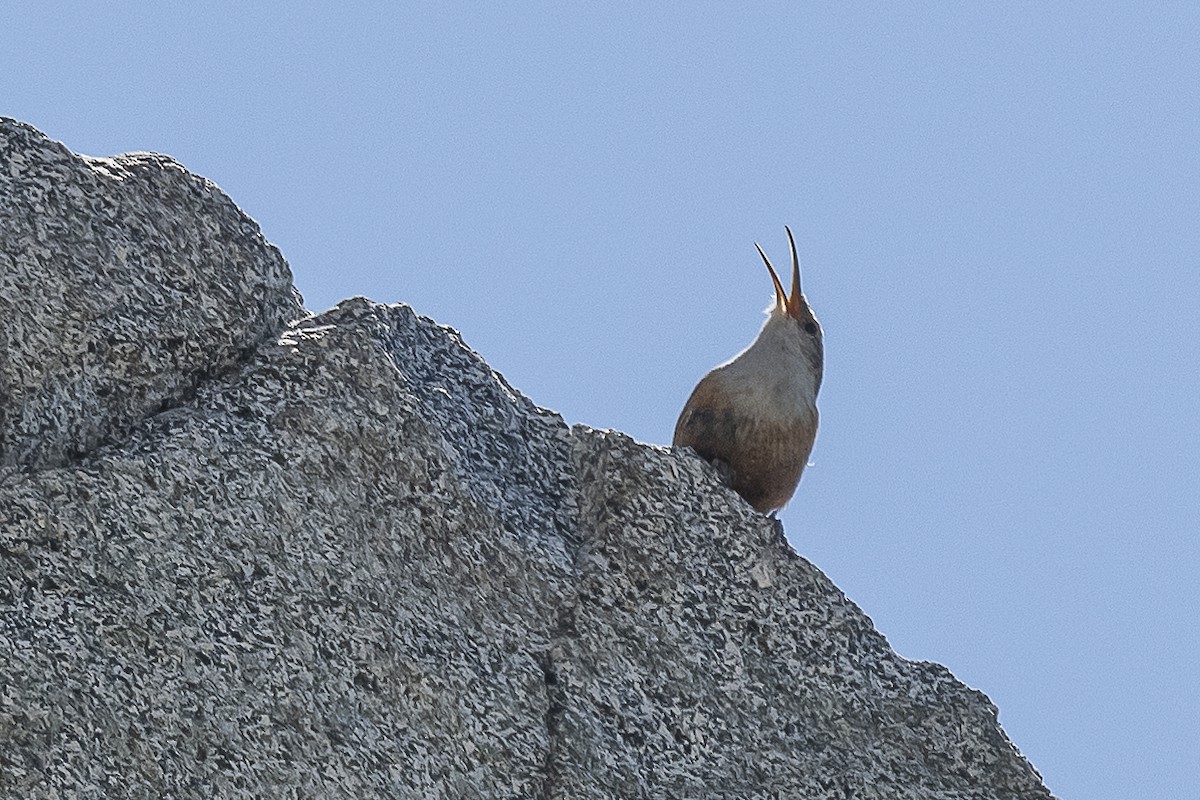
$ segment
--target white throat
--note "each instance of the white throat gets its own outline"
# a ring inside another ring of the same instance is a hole
[[[794,322],[780,313],[772,311],[756,338],[745,350],[713,371],[722,375],[724,388],[737,396],[745,408],[754,410],[765,417],[793,417],[804,414],[815,414],[817,392],[819,384]]]

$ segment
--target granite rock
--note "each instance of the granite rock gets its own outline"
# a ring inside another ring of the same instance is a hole
[[[4,464],[0,477],[0,797],[821,798],[1048,798],[1050,794],[998,725],[995,706],[939,666],[897,657],[863,612],[786,543],[778,523],[753,511],[690,452],[640,444],[621,434],[570,426],[518,393],[451,331],[401,306],[351,299],[320,315],[303,315],[280,256],[219,190],[160,155],[83,160],[22,124],[4,122],[0,169],[9,197],[1,200]]]
[[[0,466],[57,466],[117,435],[154,411],[184,402],[200,380],[229,368],[303,312],[300,299],[291,285],[291,273],[278,250],[264,240],[257,225],[211,182],[189,172],[170,157],[143,152],[102,159],[79,156],[24,123],[0,117],[0,388]]]

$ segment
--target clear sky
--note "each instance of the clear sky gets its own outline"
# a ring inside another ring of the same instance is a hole
[[[798,493],[782,516],[792,543],[858,603],[903,656],[938,661],[997,702],[1008,733],[1063,798],[1197,797],[1200,719],[1197,573],[1200,569],[1200,194],[1200,5],[1143,3],[901,4],[506,3],[252,4],[46,4],[6,4],[0,12],[0,113],[27,120],[80,153],[162,150],[221,185],[283,250],[313,311],[355,294],[407,304],[456,329],[519,389],[572,422],[620,429],[648,443],[668,443],[677,413],[698,377],[754,338],[772,289],[752,243],[786,264],[785,223],[793,226],[801,252],[806,292],[826,331],[821,433]]]

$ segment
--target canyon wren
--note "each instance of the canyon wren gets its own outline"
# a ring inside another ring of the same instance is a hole
[[[697,384],[682,411],[674,431],[673,445],[690,447],[701,457],[728,472],[731,486],[759,512],[777,511],[787,503],[795,491],[811,451],[818,427],[817,396],[823,373],[823,332],[801,290],[799,263],[792,231],[785,226],[791,247],[792,263],[791,294],[786,296],[776,271],[760,246],[755,245],[770,274],[775,288],[775,301],[756,339],[733,359],[714,368]]]

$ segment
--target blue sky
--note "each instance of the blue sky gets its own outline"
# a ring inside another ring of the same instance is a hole
[[[772,291],[752,242],[786,263],[785,223],[797,233],[806,291],[827,335],[821,433],[798,493],[782,516],[792,542],[864,609],[903,656],[938,661],[997,702],[1005,729],[1063,798],[1193,797],[1200,718],[1197,573],[1200,568],[1200,257],[1200,60],[1195,53],[1200,7],[1135,4],[876,5],[726,4],[341,4],[337,9],[300,2],[276,6],[224,3],[133,6],[47,3],[0,11],[0,113],[28,121],[82,153],[162,150],[220,184],[285,252],[310,309],[321,310],[352,294],[403,302],[456,329],[519,389],[572,422],[621,429],[644,441],[664,444],[695,380],[753,339]]]

